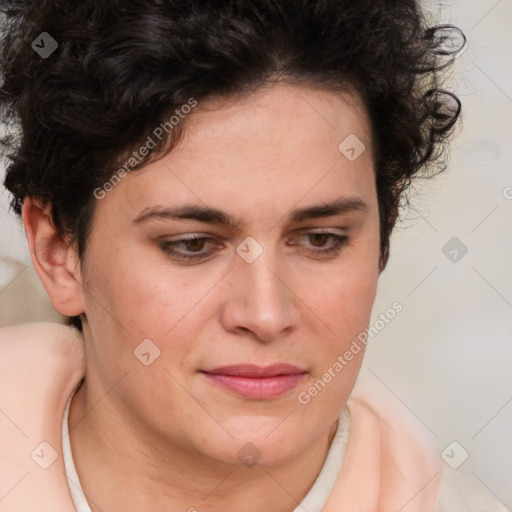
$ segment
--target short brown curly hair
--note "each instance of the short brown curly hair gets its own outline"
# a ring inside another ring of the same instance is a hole
[[[10,128],[3,142],[9,161],[4,185],[13,194],[12,207],[19,214],[25,196],[36,196],[52,206],[52,218],[59,232],[73,236],[81,259],[85,250],[95,199],[93,191],[110,177],[125,155],[135,149],[162,120],[192,97],[199,101],[205,98],[255,90],[271,78],[293,83],[314,85],[336,90],[354,89],[362,96],[373,132],[374,160],[380,219],[381,269],[385,266],[389,252],[389,238],[397,217],[399,199],[416,174],[431,174],[443,168],[443,149],[461,110],[459,98],[439,86],[443,73],[466,41],[459,29],[447,25],[428,27],[416,0],[133,0],[44,0],[4,0],[1,5],[0,82],[0,117]],[[44,60],[30,46],[45,31],[58,43],[58,48]],[[158,148],[161,155],[171,150],[180,135],[179,129],[164,134]],[[136,168],[148,163],[149,154]],[[453,46],[454,33],[460,44]]]

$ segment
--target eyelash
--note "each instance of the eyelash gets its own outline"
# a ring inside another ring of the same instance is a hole
[[[160,245],[163,251],[168,255],[183,261],[191,261],[196,260],[210,256],[211,255],[203,252],[184,254],[172,248],[174,246],[181,243],[185,243],[190,241],[203,240],[207,242],[213,242],[215,239],[211,237],[203,236],[193,236],[189,238],[185,238],[173,241],[161,241]],[[318,256],[335,256],[339,254],[343,247],[347,244],[349,240],[347,236],[325,231],[317,231],[315,232],[306,232],[301,234],[301,236],[327,235],[329,238],[334,240],[334,245],[333,245],[327,249],[315,249],[307,251]]]

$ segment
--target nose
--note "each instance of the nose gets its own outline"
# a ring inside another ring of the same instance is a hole
[[[237,257],[234,268],[229,274],[228,296],[223,305],[221,319],[223,326],[227,331],[245,335],[249,334],[254,338],[261,341],[268,342],[294,330],[299,323],[298,299],[293,291],[291,283],[287,282],[286,276],[278,264],[277,255],[271,255],[269,251],[264,251],[260,257],[251,263]]]

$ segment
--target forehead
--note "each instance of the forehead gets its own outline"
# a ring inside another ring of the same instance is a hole
[[[260,211],[266,207],[279,216],[279,204],[285,209],[302,200],[325,201],[335,199],[345,192],[350,195],[367,195],[373,192],[373,167],[369,123],[364,107],[357,95],[281,84],[263,88],[254,94],[209,100],[199,104],[185,120],[183,135],[178,144],[169,154],[142,169],[132,172],[97,206],[101,209],[116,203],[116,210],[135,218],[135,210],[158,204],[163,206],[173,203],[201,203],[225,210],[230,206],[238,208],[240,214]],[[357,158],[353,160],[353,152],[347,154],[346,149],[355,149]]]
[[[187,118],[185,134],[177,148],[188,149],[197,149],[197,144],[206,144],[210,141],[222,140],[226,143],[232,140],[235,145],[242,139],[248,149],[256,149],[246,135],[257,136],[258,141],[267,143],[258,151],[262,157],[271,150],[278,148],[282,150],[306,150],[315,145],[330,145],[338,146],[340,137],[356,134],[370,146],[371,142],[369,138],[369,121],[361,98],[354,92],[335,92],[330,90],[280,83],[266,86],[251,94],[212,99],[204,102]],[[243,153],[244,146],[236,148]]]

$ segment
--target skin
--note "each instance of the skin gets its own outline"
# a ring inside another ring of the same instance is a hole
[[[368,324],[379,275],[379,222],[368,118],[357,95],[275,83],[249,95],[203,102],[187,116],[184,134],[177,147],[161,159],[126,176],[105,198],[96,202],[89,243],[81,267],[70,241],[57,235],[49,218],[50,210],[29,197],[23,206],[23,218],[35,267],[56,309],[64,315],[83,314],[87,367],[86,381],[72,400],[69,419],[71,444],[77,471],[93,511],[179,510],[216,511],[234,510],[242,502],[246,511],[292,511],[311,488],[324,462],[337,425],[337,419],[350,394],[362,362],[363,350],[306,406],[298,402],[298,395],[320,378]],[[307,372],[297,388],[270,400],[247,399],[214,385],[201,371],[231,364],[249,363],[264,366],[278,362],[292,363]],[[132,221],[149,208],[179,206],[185,204],[214,207],[239,220],[236,227],[188,219],[154,218],[137,224]],[[292,222],[288,219],[294,210],[346,198],[357,198],[366,205],[340,214]],[[195,233],[213,238],[215,242],[173,244],[178,253],[202,252],[208,256],[186,263],[165,251],[161,241],[175,241]],[[337,148],[350,133],[365,142],[366,150],[352,163]],[[253,263],[246,263],[234,250],[249,235],[264,249]],[[161,355],[146,367],[133,354],[143,339],[151,339]],[[248,468],[236,455],[250,441],[261,455],[258,465]],[[334,238],[310,234],[322,230],[348,237],[338,254],[318,255],[315,251],[337,246]]]

